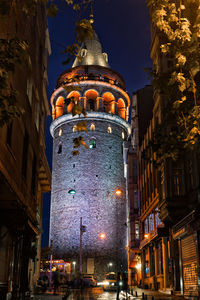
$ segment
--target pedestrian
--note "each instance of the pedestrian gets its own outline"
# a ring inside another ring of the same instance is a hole
[[[56,269],[53,274],[53,281],[54,295],[56,295],[56,292],[59,286],[59,277],[58,270]]]
[[[121,279],[121,274],[119,271],[117,274],[117,283],[116,281],[117,287],[117,293],[116,300],[119,300],[119,296],[121,288],[121,281],[122,277]]]
[[[123,272],[122,275],[122,288],[126,295],[126,299],[127,299],[128,287],[128,281],[127,276],[125,272]]]

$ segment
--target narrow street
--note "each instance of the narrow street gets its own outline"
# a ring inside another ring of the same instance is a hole
[[[116,300],[116,292],[114,291],[103,291],[103,289],[99,287],[95,287],[97,288],[85,288],[84,290],[80,291],[79,289],[75,290],[71,290],[70,294],[67,298],[63,298],[64,294],[53,295],[52,293],[48,293],[39,295],[35,295],[32,300],[87,300]],[[168,294],[161,293],[157,291],[153,291],[140,289],[134,289],[132,294],[128,293],[126,298],[125,292],[121,291],[120,293],[119,300],[135,300],[139,299],[142,300],[143,298],[142,294],[144,293],[145,297],[145,300],[159,300],[163,299],[168,300],[180,300],[184,299],[183,297],[179,296],[172,296]]]

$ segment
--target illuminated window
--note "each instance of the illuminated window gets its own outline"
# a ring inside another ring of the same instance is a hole
[[[112,128],[110,126],[107,128],[107,131],[110,135],[112,132]]]
[[[93,124],[91,124],[90,129],[92,131],[96,130],[95,129],[95,125]]]
[[[59,134],[57,135],[62,136],[63,131],[61,127],[59,130]]]
[[[139,240],[139,224],[137,221],[135,224],[135,239]]]
[[[89,148],[92,149],[96,148],[96,140],[95,139],[91,139],[89,143]]]
[[[125,137],[125,135],[123,131],[122,133],[122,139],[126,138]]]
[[[73,128],[73,132],[76,132],[77,130],[77,125],[74,125]]]

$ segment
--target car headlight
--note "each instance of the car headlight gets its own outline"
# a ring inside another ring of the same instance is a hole
[[[112,283],[110,284],[113,286],[116,284]]]

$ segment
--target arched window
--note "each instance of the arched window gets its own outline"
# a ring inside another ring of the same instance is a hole
[[[125,105],[124,100],[120,98],[119,100],[118,98],[118,114],[121,118],[125,119],[126,117],[126,109]]]
[[[98,108],[97,99],[99,95],[97,91],[93,89],[89,89],[91,90],[87,90],[84,95],[86,98],[86,110],[89,111],[96,111]]]
[[[76,91],[74,91],[70,92],[67,96],[68,99],[69,97],[71,101],[70,102],[67,106],[67,112],[70,113],[71,113],[74,105],[73,101],[74,103],[74,101],[77,102],[75,101],[79,102],[80,93]]]
[[[62,136],[63,131],[61,127],[59,130],[59,131],[58,135],[61,136]]]
[[[64,98],[63,96],[59,96],[56,101],[55,110],[55,117],[57,118],[63,115],[64,109]]]
[[[112,132],[112,128],[109,126],[108,125],[107,131],[110,135]]]
[[[92,149],[96,148],[96,139],[92,138],[89,142],[89,148]]]
[[[95,100],[93,99],[88,99],[88,110],[93,111],[95,110]]]
[[[104,93],[102,97],[103,99],[103,108],[105,112],[114,114],[115,112],[115,98],[113,94],[109,92],[105,92],[107,93]]]
[[[92,131],[96,130],[95,129],[95,125],[93,124],[91,124],[90,129]]]

